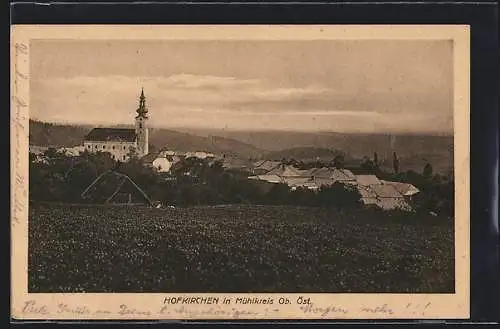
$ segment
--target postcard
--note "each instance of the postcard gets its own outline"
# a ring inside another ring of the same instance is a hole
[[[12,317],[21,320],[83,320],[326,319],[468,319],[470,266],[469,169],[469,25],[135,25],[14,25],[11,29],[11,293]]]

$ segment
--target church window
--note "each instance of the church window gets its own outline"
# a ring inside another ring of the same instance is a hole
[[[96,150],[98,146],[96,144],[95,146]]]
[[[123,156],[123,160],[127,159],[126,158],[126,156]]]
[[[105,147],[107,146],[103,145],[103,149],[107,148]]]
[[[114,144],[112,147],[113,151],[115,148]]]
[[[88,145],[88,148],[91,148],[91,145]]]
[[[124,145],[123,147],[124,151],[126,148]]]
[[[142,129],[142,123],[139,123],[139,129]]]

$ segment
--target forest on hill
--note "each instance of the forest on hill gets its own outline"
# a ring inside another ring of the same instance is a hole
[[[431,163],[435,172],[446,174],[453,169],[453,136],[408,135],[358,134],[286,132],[278,132],[264,131],[260,132],[202,131],[193,130],[188,132],[176,131],[163,128],[150,128],[150,148],[151,152],[167,149],[181,151],[205,151],[220,155],[224,155],[248,160],[267,159],[271,160],[294,159],[298,161],[308,161],[320,159],[326,161],[335,157],[341,151],[348,163],[360,163],[364,157],[371,157],[377,152],[380,167],[386,170],[392,169],[392,158],[393,152],[397,152],[402,170],[411,170],[420,172],[427,163]],[[56,124],[30,120],[30,145],[61,147],[69,147],[82,145],[84,137],[94,127],[86,125],[78,125]]]
[[[294,158],[298,160],[306,160],[318,157],[323,158],[336,150],[342,151],[347,158],[362,159],[366,156],[370,157],[377,153],[381,167],[391,169],[393,152],[397,153],[400,160],[401,169],[419,171],[428,163],[432,163],[435,171],[443,173],[450,171],[453,166],[454,156],[454,137],[449,135],[412,134],[402,133],[348,133],[326,132],[272,131],[242,131],[220,130],[180,129],[179,130],[202,136],[219,136],[229,138],[253,145],[260,149],[269,150],[264,156],[266,159],[287,158]]]
[[[228,138],[216,136],[204,137],[182,132],[160,128],[150,128],[149,134],[150,146],[150,150],[153,152],[165,149],[180,151],[204,151],[222,155],[223,154],[246,159],[259,157],[266,152],[252,145]],[[29,139],[30,145],[58,147],[70,147],[82,145],[86,134],[94,127],[83,125],[55,124],[31,120],[29,123],[30,132]]]

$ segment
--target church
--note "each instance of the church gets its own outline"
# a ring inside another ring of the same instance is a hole
[[[84,140],[84,149],[89,152],[107,152],[111,154],[112,158],[118,161],[125,162],[129,160],[132,151],[140,158],[149,153],[148,141],[148,129],[147,125],[148,117],[148,110],[146,106],[146,99],[144,95],[144,90],[142,89],[139,101],[139,105],[135,119],[135,129],[121,128],[94,128],[87,134]]]

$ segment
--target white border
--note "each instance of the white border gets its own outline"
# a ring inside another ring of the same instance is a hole
[[[425,25],[384,26],[352,25],[283,25],[279,26],[243,25],[204,26],[200,25],[139,26],[53,25],[12,26],[11,35],[11,119],[11,165],[12,281],[11,307],[13,317],[17,319],[230,319],[397,319],[405,318],[424,319],[469,318],[469,279],[470,275],[469,256],[469,160],[469,75],[469,25]],[[455,227],[456,293],[450,294],[204,294],[208,296],[229,297],[275,297],[275,304],[243,306],[239,305],[215,306],[211,305],[171,306],[160,313],[166,293],[144,294],[31,294],[27,293],[28,155],[29,80],[29,43],[35,39],[103,40],[109,39],[132,40],[345,40],[389,40],[453,40],[454,62],[454,109],[456,209]],[[306,313],[294,302],[299,296],[310,297],[314,304],[314,309]],[[57,312],[58,303],[65,303],[76,312]],[[291,299],[292,305],[279,305],[277,301],[279,297]],[[120,314],[120,305],[125,305],[135,312]],[[379,308],[376,312],[363,312],[362,307]]]

